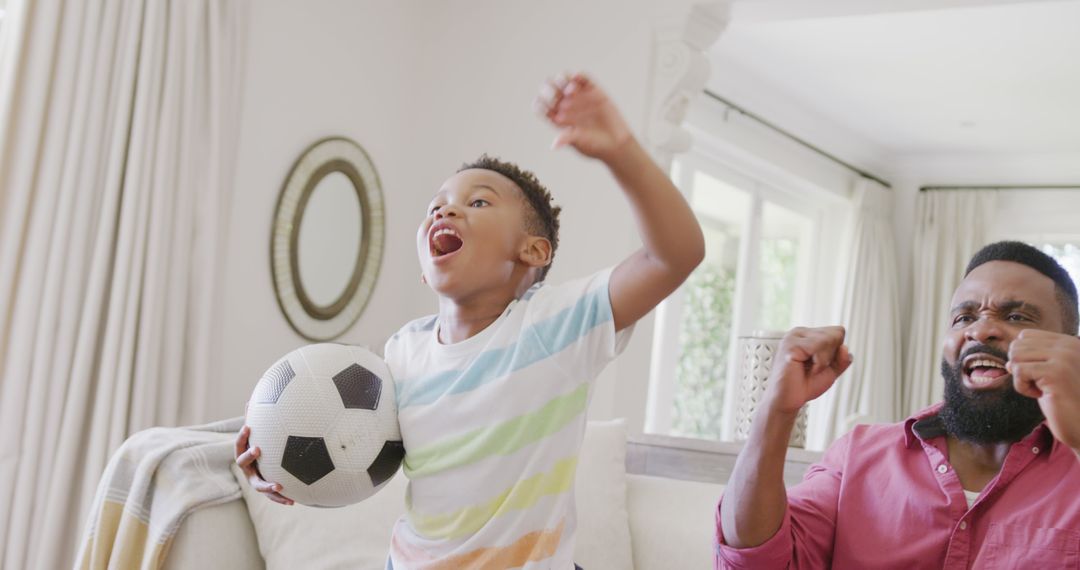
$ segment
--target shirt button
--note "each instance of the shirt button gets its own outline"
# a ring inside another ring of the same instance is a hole
[[[967,522],[965,521],[961,521],[959,525],[960,530],[966,530],[967,526]]]
[[[1036,445],[1035,447],[1032,447],[1032,452],[1033,454],[1037,454],[1039,453],[1039,449]]]
[[[946,465],[942,464],[937,467],[938,474],[939,473],[943,474],[947,472],[948,468]]]

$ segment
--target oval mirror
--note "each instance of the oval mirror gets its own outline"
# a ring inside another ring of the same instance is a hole
[[[373,165],[361,147],[351,140],[334,137],[317,141],[301,155],[289,173],[278,200],[271,238],[271,267],[277,300],[287,320],[295,331],[309,340],[324,341],[340,336],[358,319],[372,291],[381,261],[383,238],[383,207],[380,185]]]
[[[305,208],[299,227],[297,260],[301,287],[316,307],[325,310],[341,300],[348,287],[354,268],[354,264],[360,252],[363,211],[356,191],[348,177],[338,170],[328,174],[315,186]]]

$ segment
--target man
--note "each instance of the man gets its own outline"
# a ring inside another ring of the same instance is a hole
[[[793,330],[783,338],[763,400],[718,509],[716,568],[898,568],[1080,568],[1080,340],[1077,335],[1077,292],[1067,273],[1050,257],[1018,241],[989,244],[974,256],[951,302],[942,366],[946,387],[944,402],[920,412],[900,424],[859,426],[833,444],[800,484],[786,491],[782,476],[788,440],[798,409],[827,390],[852,362],[841,327]]]

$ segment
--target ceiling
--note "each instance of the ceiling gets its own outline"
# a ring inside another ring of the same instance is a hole
[[[814,142],[815,134],[804,118],[810,117],[887,156],[947,153],[993,153],[997,154],[1080,153],[1080,0],[1035,1],[977,0],[735,0],[731,22],[709,54],[714,69],[707,87],[738,105]]]

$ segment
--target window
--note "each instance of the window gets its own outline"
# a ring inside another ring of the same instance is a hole
[[[654,348],[647,431],[694,438],[731,439],[732,432],[727,423],[734,423],[732,382],[738,371],[736,357],[737,337],[759,331],[783,331],[814,318],[807,309],[815,299],[816,277],[810,272],[822,234],[822,206],[748,176],[699,151],[677,159],[672,168],[672,177],[688,200],[702,227],[706,242],[706,258],[679,290],[659,307]]]
[[[1059,240],[1051,243],[1045,242],[1034,244],[1038,247],[1045,253],[1049,255],[1059,262],[1066,270],[1069,274],[1077,288],[1080,289],[1080,235],[1072,241]]]

